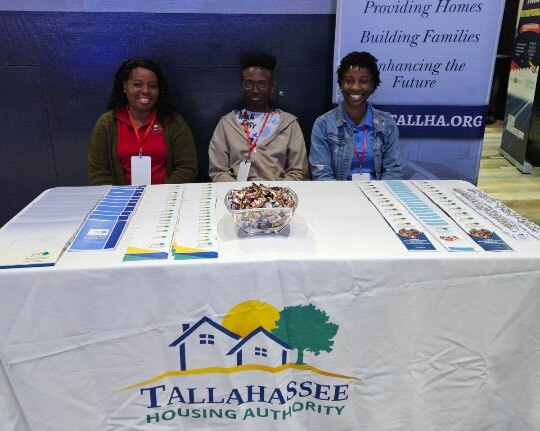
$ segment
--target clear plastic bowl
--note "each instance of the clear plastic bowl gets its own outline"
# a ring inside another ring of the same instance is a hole
[[[242,209],[231,209],[232,196],[236,190],[229,190],[225,197],[224,202],[226,207],[231,214],[235,223],[241,230],[250,235],[259,234],[278,233],[288,226],[298,205],[298,198],[295,192],[289,188],[284,187],[294,202],[293,207],[270,207]]]

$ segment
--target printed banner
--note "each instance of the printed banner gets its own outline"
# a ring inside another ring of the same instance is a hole
[[[254,262],[237,265],[190,262],[168,268],[147,264],[145,270],[124,271],[101,269],[90,277],[86,271],[66,271],[61,284],[51,278],[22,305],[42,310],[38,319],[11,325],[6,308],[17,303],[12,300],[0,306],[4,332],[0,355],[31,430],[41,430],[44,423],[56,430],[151,431],[171,430],[272,431],[308,431],[392,430],[396,424],[421,423],[420,429],[449,430],[448,424],[458,424],[461,430],[484,430],[495,424],[500,429],[519,429],[519,419],[507,407],[525,391],[535,395],[535,380],[528,378],[537,362],[527,355],[529,346],[516,346],[515,340],[538,335],[538,328],[531,333],[539,313],[538,300],[532,302],[540,277],[524,259],[505,259],[506,265],[498,274],[488,273],[494,263],[484,259],[462,259],[451,267],[429,258],[399,260],[333,261]],[[70,317],[70,325],[59,325],[58,315]],[[104,279],[110,282],[101,287],[91,284]],[[126,287],[126,275],[133,274],[132,284]],[[489,367],[504,358],[506,366]],[[420,394],[430,395],[419,404]],[[515,390],[505,391],[504,382]],[[529,405],[538,405],[536,397]]]
[[[504,7],[504,0],[484,2],[468,0],[424,0],[420,1],[384,0],[339,0],[337,10],[334,71],[343,56],[352,51],[368,51],[377,58],[382,82],[370,99],[375,106],[392,113],[398,124],[405,168],[405,179],[461,179],[475,183],[477,178],[480,155],[501,19]],[[340,102],[338,86],[334,86],[334,102]]]
[[[509,78],[505,117],[502,139],[501,148],[522,170],[530,172],[528,164],[525,159],[538,74],[538,66],[540,62],[540,50],[537,46],[540,42],[540,5],[537,0],[523,0],[517,30]]]
[[[377,108],[386,111],[391,112],[399,128],[400,138],[416,137],[420,137],[424,138],[431,137],[435,138],[444,135],[449,138],[482,138],[484,133],[486,112],[487,112],[486,106],[442,106],[438,105],[432,106],[427,105],[423,106],[411,105],[377,105]]]

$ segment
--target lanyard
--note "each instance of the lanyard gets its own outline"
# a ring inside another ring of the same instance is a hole
[[[271,114],[270,112],[266,113],[264,120],[255,140],[251,142],[249,130],[248,125],[248,120],[247,110],[244,111],[244,120],[242,126],[246,135],[247,143],[249,148],[248,153],[245,160],[248,160],[253,150],[256,148],[258,140],[262,133]]]
[[[364,132],[363,139],[362,152],[361,156],[360,156],[356,147],[356,145],[354,145],[354,152],[356,157],[357,157],[359,164],[359,173],[362,173],[363,162],[364,160],[367,148],[367,127],[368,126],[364,127]]]
[[[131,113],[129,109],[128,110],[128,114],[131,125],[133,126],[136,137],[139,144],[139,157],[142,157],[142,148],[144,140],[146,139],[152,128],[156,120],[156,111],[154,110],[151,116],[151,120],[149,125],[142,138],[140,137],[138,129],[134,121]]]

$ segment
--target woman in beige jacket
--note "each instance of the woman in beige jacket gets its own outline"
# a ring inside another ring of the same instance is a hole
[[[241,60],[243,71],[242,88],[246,104],[245,109],[232,111],[221,118],[213,134],[209,148],[209,175],[213,181],[301,180],[307,180],[309,176],[307,156],[304,139],[296,117],[278,109],[272,110],[269,103],[270,95],[275,88],[273,73],[276,63],[276,57],[265,53],[244,54]]]

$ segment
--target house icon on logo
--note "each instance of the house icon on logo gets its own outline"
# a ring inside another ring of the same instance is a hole
[[[236,355],[236,365],[253,364],[274,366],[287,364],[287,351],[291,350],[290,346],[279,339],[263,328],[259,327],[250,333],[233,347],[226,355]]]
[[[288,353],[291,347],[262,327],[257,328],[243,338],[205,316],[192,326],[185,323],[182,327],[183,333],[168,346],[179,348],[180,370],[184,371],[190,369],[213,367],[228,367],[252,364],[269,366],[273,367],[286,364]]]

